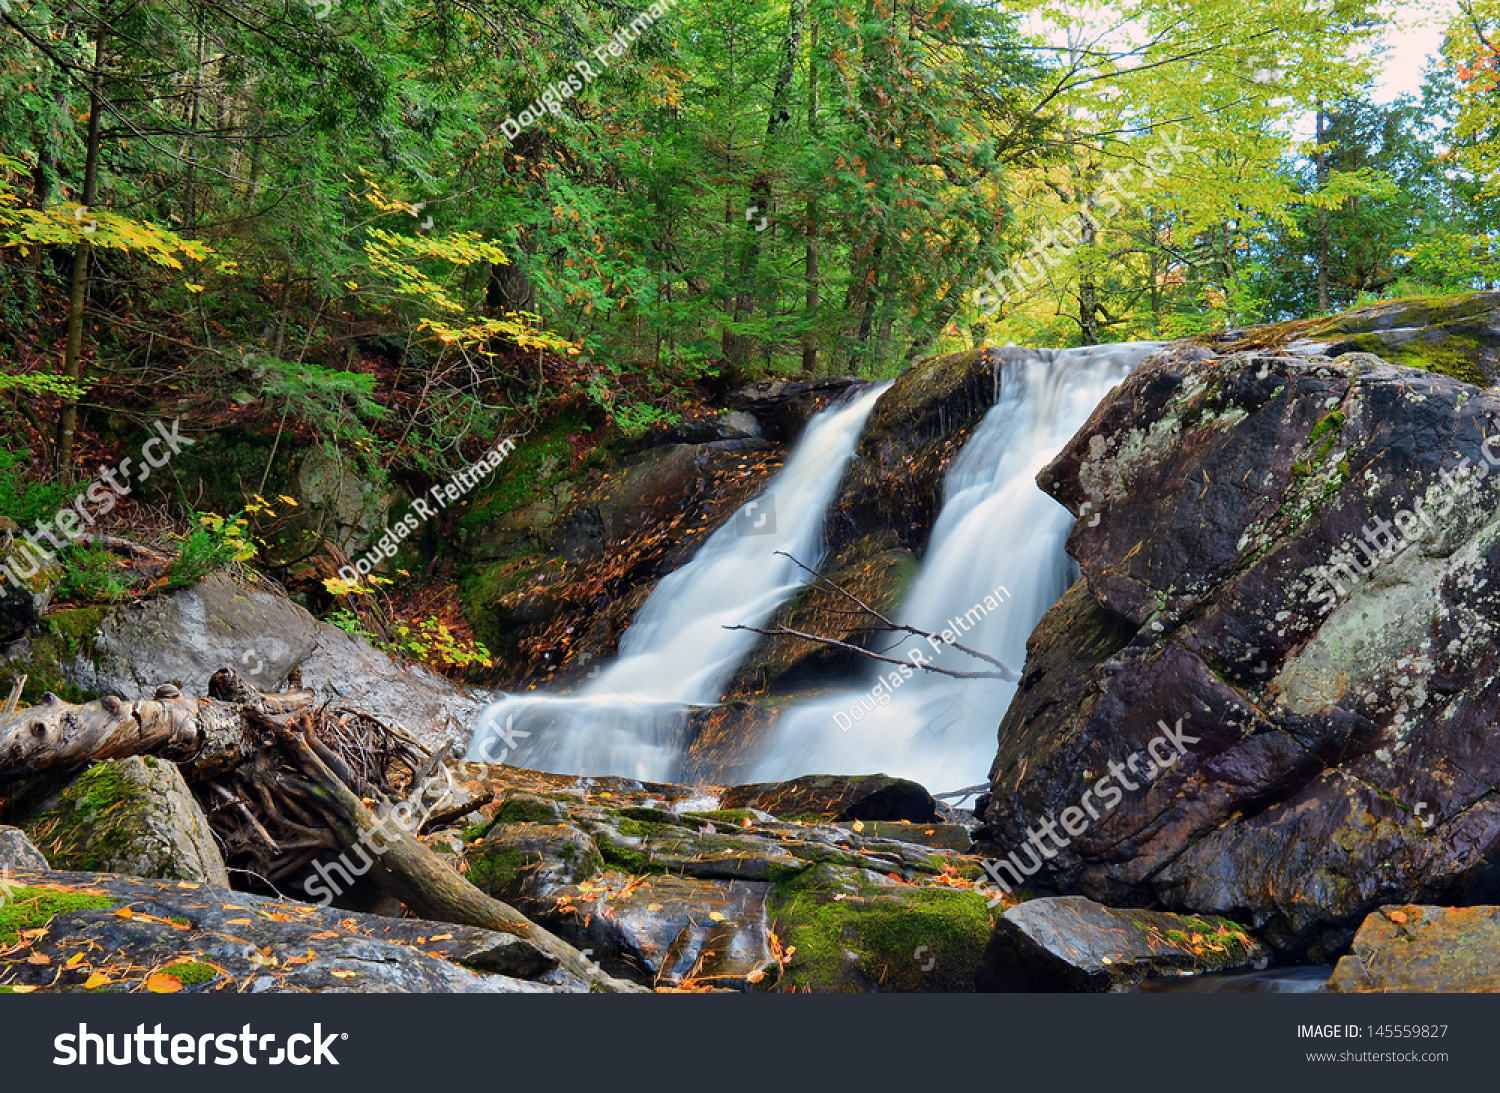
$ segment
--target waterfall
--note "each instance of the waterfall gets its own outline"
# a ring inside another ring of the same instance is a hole
[[[944,504],[932,530],[921,566],[896,621],[930,632],[950,631],[954,642],[995,657],[1016,673],[1023,667],[1026,639],[1042,616],[1076,578],[1077,566],[1063,549],[1074,518],[1035,485],[1035,476],[1076,432],[1109,390],[1161,343],[1126,343],[1069,350],[1005,350],[998,398],[946,475]],[[938,792],[983,782],[994,756],[997,729],[1017,685],[1002,679],[957,679],[918,669],[922,662],[957,671],[994,671],[994,667],[947,644],[902,636],[878,651],[911,662],[909,667],[874,664],[864,686],[813,699],[783,712],[768,748],[753,770],[754,780],[779,780],[812,773],[846,774],[884,772],[911,778]]]
[[[711,535],[690,562],[661,580],[621,639],[618,658],[572,695],[513,695],[491,706],[482,714],[467,756],[472,760],[511,763],[559,773],[627,776],[662,782],[673,777],[692,706],[718,702],[726,683],[760,637],[752,632],[724,629],[729,625],[760,626],[805,583],[808,576],[776,551],[784,551],[804,561],[821,557],[824,519],[869,413],[889,383],[861,389],[853,398],[814,417],[786,463],[764,492]]]

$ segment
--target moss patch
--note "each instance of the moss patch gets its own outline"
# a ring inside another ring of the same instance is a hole
[[[466,876],[469,882],[480,890],[498,898],[513,890],[517,878],[527,869],[540,863],[541,857],[510,848],[493,848],[485,851],[471,862]]]
[[[185,986],[195,985],[211,981],[217,977],[219,973],[217,969],[209,965],[195,962],[187,962],[170,965],[163,969],[164,974],[170,975]]]
[[[649,824],[666,825],[678,825],[680,821],[673,814],[660,810],[642,807],[633,807],[618,811],[619,816]]]
[[[509,824],[533,822],[538,823],[556,823],[558,818],[558,810],[548,802],[536,798],[524,797],[517,797],[506,800],[496,812],[486,830],[496,822]]]
[[[132,841],[125,820],[134,814],[137,801],[135,788],[128,784],[114,763],[101,763],[92,767],[69,784],[55,807],[32,818],[24,826],[27,835],[43,854],[53,869],[101,873]]]
[[[113,907],[116,901],[108,897],[38,888],[23,887],[11,891],[9,898],[0,907],[0,948],[7,948],[20,940],[20,931],[43,928],[56,916],[84,910],[105,909]]]
[[[992,928],[992,918],[985,899],[976,893],[942,888],[895,889],[861,883],[858,872],[820,866],[774,888],[766,904],[783,948],[797,947],[778,984],[780,989],[846,992],[874,989],[890,992],[972,992]]]

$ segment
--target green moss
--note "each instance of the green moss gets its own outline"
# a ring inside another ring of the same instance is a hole
[[[619,811],[616,815],[649,824],[666,825],[678,825],[679,821],[677,817],[670,813],[660,810],[642,807],[631,807]]]
[[[97,629],[97,622],[90,630],[88,618],[109,609],[99,608],[55,613],[46,620],[48,625],[33,632],[28,641],[29,650],[24,663],[20,668],[28,677],[20,699],[21,704],[30,706],[40,702],[46,693],[52,693],[68,702],[80,704],[100,698],[100,693],[74,686],[64,678],[64,666],[72,663],[76,656],[93,657],[93,648],[89,639]],[[58,619],[62,619],[62,629],[53,629]],[[83,637],[74,636],[82,631]]]
[[[654,871],[651,862],[645,853],[637,849],[614,843],[607,838],[602,837],[596,841],[605,864],[633,875],[642,875]]]
[[[27,836],[42,851],[53,869],[92,872],[105,871],[128,847],[131,841],[126,820],[134,814],[138,799],[114,763],[100,763],[84,772],[64,789],[56,806],[30,819],[24,826]]]
[[[112,609],[108,607],[94,607],[59,611],[47,616],[46,622],[53,632],[65,637],[80,647],[89,645],[98,632],[106,618]]]
[[[115,900],[107,897],[26,887],[11,890],[9,897],[0,906],[0,949],[7,948],[19,940],[21,931],[43,928],[56,916],[84,910],[105,909],[115,906]]]
[[[495,847],[488,849],[471,862],[466,877],[471,884],[490,895],[502,897],[513,890],[514,883],[523,871],[540,863],[541,858],[516,849]]]
[[[753,813],[747,809],[727,809],[702,812],[684,813],[682,818],[697,820],[705,822],[718,822],[739,825],[748,819],[754,822]]]
[[[505,801],[496,812],[491,823],[499,822],[509,824],[534,822],[539,823],[556,823],[558,819],[556,809],[546,802],[534,798],[516,797]]]
[[[460,836],[462,842],[466,843],[477,842],[485,837],[499,820],[493,818],[466,828]]]
[[[1484,346],[1477,338],[1448,333],[1438,341],[1429,341],[1419,337],[1397,345],[1388,344],[1374,334],[1359,334],[1345,343],[1352,349],[1373,354],[1394,364],[1424,370],[1477,386],[1487,386],[1487,381],[1478,364]]]
[[[859,874],[819,867],[774,888],[766,903],[782,946],[797,948],[778,985],[783,989],[848,992],[869,989],[902,992],[970,992],[992,929],[992,918],[985,899],[977,893],[940,888],[899,889],[860,884],[859,895],[849,894],[847,881]],[[858,957],[858,969],[849,967],[849,951]]]
[[[667,834],[673,825],[661,822],[626,818],[620,818],[613,822],[613,827],[623,836],[630,838],[643,838],[655,835]],[[646,812],[651,810],[625,810]]]
[[[167,966],[163,969],[164,973],[173,977],[185,986],[189,986],[211,981],[217,977],[219,973],[214,967],[205,964],[194,962],[186,962]]]
[[[1344,428],[1345,416],[1340,410],[1333,410],[1316,424],[1309,437],[1309,443],[1315,443],[1326,434],[1336,433]]]

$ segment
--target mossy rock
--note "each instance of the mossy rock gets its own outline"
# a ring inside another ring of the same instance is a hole
[[[116,872],[135,876],[183,880],[229,887],[227,871],[206,820],[175,765],[155,758],[136,757],[97,764],[77,777],[24,822],[23,829],[54,869],[90,872]]]
[[[797,948],[774,986],[778,989],[823,992],[974,992],[994,919],[983,897],[970,891],[877,884],[867,872],[821,864],[773,887],[766,907],[783,949]]]
[[[112,908],[117,901],[108,897],[29,887],[10,889],[8,896],[0,905],[0,950],[7,949],[19,940],[22,931],[40,929],[58,915],[87,910]]]

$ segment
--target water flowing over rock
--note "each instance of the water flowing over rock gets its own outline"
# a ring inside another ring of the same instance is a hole
[[[759,625],[806,581],[806,574],[778,551],[806,560],[821,556],[824,517],[865,420],[888,385],[877,384],[813,419],[784,468],[764,492],[713,534],[688,564],[666,576],[658,585],[621,640],[618,658],[572,696],[532,695],[508,697],[485,711],[469,748],[470,759],[518,763],[545,770],[590,774],[623,774],[660,779],[672,778],[678,766],[692,706],[719,701],[723,686],[758,639],[755,634],[726,627]]]
[[[1047,615],[1032,638],[1020,691],[1001,725],[986,818],[997,857],[1015,851],[1040,883],[1114,904],[1147,904],[1236,917],[1285,953],[1341,953],[1364,915],[1384,903],[1420,897],[1484,903],[1500,895],[1493,863],[1500,852],[1500,808],[1492,797],[1500,762],[1492,728],[1500,702],[1495,634],[1500,626],[1499,466],[1500,399],[1463,383],[1308,339],[1291,345],[1275,329],[1225,337],[1226,349],[1182,343],[1139,370],[1106,400],[1038,481],[1080,517],[1068,542],[1085,579]],[[1158,737],[1174,734],[1183,750],[1147,750]],[[1050,819],[1056,841],[1032,833]]]
[[[998,397],[949,470],[944,485],[946,496],[918,572],[895,620],[944,637],[945,644],[908,636],[880,650],[908,666],[876,665],[861,684],[784,711],[751,776],[760,779],[784,779],[811,772],[854,774],[883,770],[947,790],[980,782],[992,754],[993,730],[1016,688],[1006,679],[956,679],[918,669],[919,662],[959,671],[984,671],[991,666],[949,646],[956,641],[1019,668],[1027,633],[1070,584],[1075,566],[1062,549],[1070,524],[1069,513],[1035,487],[1035,474],[1068,440],[1102,397],[1160,343],[1131,343],[1074,350],[999,350],[993,355]]]

